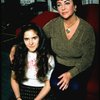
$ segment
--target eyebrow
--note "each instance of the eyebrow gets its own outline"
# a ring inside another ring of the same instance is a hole
[[[64,0],[67,1],[71,1],[69,0]]]
[[[62,0],[57,0],[59,1],[57,2],[64,1]],[[71,0],[64,0],[65,1],[63,2],[69,1]]]

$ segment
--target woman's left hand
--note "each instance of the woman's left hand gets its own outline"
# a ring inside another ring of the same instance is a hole
[[[58,88],[61,89],[63,91],[68,88],[68,85],[71,78],[71,76],[70,72],[66,72],[62,74],[58,77],[60,80],[57,85],[61,87]]]

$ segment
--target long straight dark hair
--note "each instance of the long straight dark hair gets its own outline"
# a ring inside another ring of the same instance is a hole
[[[33,23],[28,23],[24,25],[21,28],[21,30],[18,36],[16,41],[17,41],[16,49],[13,62],[11,66],[12,70],[16,71],[15,72],[15,74],[16,78],[15,76],[16,81],[21,82],[28,79],[27,78],[25,75],[25,74],[27,67],[27,56],[28,50],[24,43],[24,33],[27,31],[32,29],[33,30],[34,30],[39,37],[39,45],[37,49],[36,48],[37,56],[37,68],[38,66],[37,78],[42,82],[44,82],[46,78],[46,73],[47,75],[49,65],[48,63],[48,59],[49,51],[47,47],[48,43],[47,45],[47,39],[44,32],[40,27]]]

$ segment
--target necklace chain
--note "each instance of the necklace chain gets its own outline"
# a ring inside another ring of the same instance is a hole
[[[78,18],[76,16],[76,20],[68,27],[67,28],[66,30],[65,30],[67,34],[69,34],[71,30],[70,29],[77,21]]]

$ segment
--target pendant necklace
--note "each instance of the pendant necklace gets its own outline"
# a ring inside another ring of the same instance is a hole
[[[66,34],[69,34],[71,30],[70,29],[77,21],[78,18],[76,18],[76,20],[68,27],[67,27],[66,31],[65,29]]]

